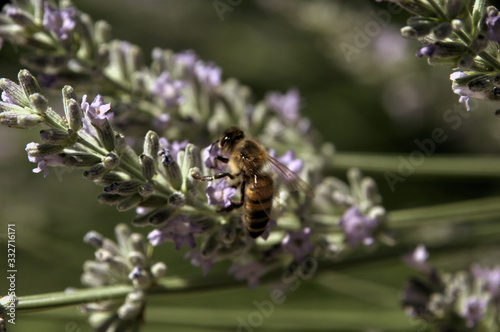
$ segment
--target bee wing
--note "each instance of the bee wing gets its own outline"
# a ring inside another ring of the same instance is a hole
[[[299,175],[298,175],[273,157],[269,156],[269,162],[268,162],[272,169],[278,173],[290,191],[298,191],[302,192],[311,197],[314,197],[315,195],[312,189],[305,181],[301,179]]]

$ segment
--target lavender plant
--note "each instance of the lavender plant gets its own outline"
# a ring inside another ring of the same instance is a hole
[[[225,286],[244,283],[252,288],[263,282],[278,282],[275,288],[284,294],[295,289],[297,278],[308,279],[315,274],[319,259],[327,269],[338,261],[380,246],[394,244],[393,230],[409,226],[403,222],[390,225],[374,180],[354,167],[347,172],[347,182],[327,175],[334,157],[332,144],[322,141],[308,119],[300,115],[300,97],[297,90],[291,89],[285,93],[269,92],[262,101],[254,102],[249,89],[234,79],[223,79],[221,67],[200,58],[193,50],[178,52],[156,48],[152,51],[150,64],[145,64],[140,46],[111,38],[110,27],[105,21],[94,21],[68,1],[57,2],[34,0],[14,2],[4,7],[0,17],[0,39],[20,47],[19,62],[28,69],[20,70],[17,82],[1,78],[0,124],[8,127],[34,130],[41,127],[40,141],[25,145],[29,161],[36,164],[33,172],[49,176],[49,167],[80,169],[84,178],[103,187],[97,198],[100,203],[115,206],[118,211],[135,210],[132,226],[149,228],[148,240],[121,224],[116,226],[116,242],[91,230],[83,240],[96,248],[95,260],[84,263],[82,283],[90,288],[83,290],[68,289],[64,294],[18,298],[17,310],[46,309],[58,304],[69,305],[80,304],[83,311],[91,314],[88,322],[97,331],[138,331],[147,310],[147,300],[151,295]],[[213,143],[229,126],[238,126],[269,149],[268,153],[299,175],[312,187],[316,197],[312,198],[298,192],[291,192],[278,177],[276,215],[260,238],[252,239],[241,224],[241,211],[222,212],[240,193],[224,179],[204,184],[194,178],[225,170],[215,159],[221,154]],[[165,262],[154,263],[154,252],[161,251],[165,242],[171,242],[176,250],[187,249],[185,257],[207,277],[201,280],[190,280],[182,276],[168,275]],[[462,314],[464,328],[475,328],[484,316],[471,314],[475,306],[484,311],[487,303],[477,298]],[[46,92],[62,85],[62,115],[56,111],[58,103],[48,99]],[[232,280],[224,277],[209,279],[212,266],[225,263]],[[493,57],[491,50],[484,48],[473,57],[474,63],[481,63]],[[412,8],[438,9],[419,1]],[[461,6],[456,15],[465,15],[466,8]],[[78,84],[64,85],[77,77]],[[474,9],[484,11],[484,4]]]
[[[450,1],[396,1],[389,0],[414,15],[409,18],[405,27],[401,29],[401,34],[405,37],[419,40],[424,46],[415,54],[420,57],[427,57],[430,65],[446,65],[452,67],[455,72],[449,77],[453,81],[452,90],[460,96],[460,102],[465,103],[468,110],[470,110],[469,99],[473,98],[493,100],[498,100],[498,73],[500,69],[499,56],[499,36],[498,9],[493,6],[486,7],[486,1],[466,1],[462,0]]]

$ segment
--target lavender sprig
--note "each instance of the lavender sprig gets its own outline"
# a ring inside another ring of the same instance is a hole
[[[499,100],[499,83],[498,77],[500,72],[499,49],[498,9],[493,6],[486,7],[484,0],[471,1],[457,0],[436,1],[432,0],[386,0],[400,6],[414,15],[408,19],[407,25],[401,29],[401,34],[405,37],[419,40],[424,46],[415,54],[419,57],[428,57],[429,64],[443,64],[452,67],[455,72],[449,77],[453,81],[452,88],[455,93],[461,96],[460,100],[470,111],[469,98]]]
[[[412,278],[406,285],[403,291],[401,300],[407,315],[411,317],[433,325],[440,330],[481,331],[494,331],[499,329],[499,303],[498,290],[500,286],[500,270],[498,266],[490,268],[476,264],[472,266],[469,272],[462,271],[452,274],[438,271],[436,267],[427,262],[428,254],[424,245],[420,245],[414,251],[404,257],[404,261],[422,274],[424,278]]]

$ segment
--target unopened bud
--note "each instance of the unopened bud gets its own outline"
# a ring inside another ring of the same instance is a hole
[[[116,207],[119,212],[127,211],[138,206],[141,202],[143,198],[140,194],[134,194],[128,196],[117,204]]]
[[[34,110],[36,110],[38,114],[43,114],[46,112],[48,105],[48,101],[42,94],[38,93],[33,94],[29,96],[30,101],[33,106]]]
[[[156,172],[156,165],[154,159],[148,155],[144,154],[141,154],[139,158],[140,158],[141,169],[142,173],[147,180],[149,180],[153,178]]]
[[[50,129],[45,129],[40,131],[40,138],[46,143],[57,144],[62,145],[67,143],[70,137],[70,136],[66,130],[52,128]]]
[[[138,180],[128,180],[130,181],[117,182],[105,187],[104,188],[103,190],[108,193],[112,193],[124,195],[129,195],[133,194],[138,193],[138,189],[141,184],[143,184],[143,182]]]
[[[0,124],[16,128],[27,129],[35,127],[39,124],[45,120],[42,117],[36,114],[21,114],[18,112],[12,112],[6,111],[1,113],[0,114]]]
[[[156,262],[151,268],[151,272],[154,278],[158,279],[164,276],[167,270],[167,267],[165,263],[161,262]]]
[[[161,157],[161,161],[164,166],[166,178],[172,187],[177,190],[180,190],[183,180],[182,173],[179,165],[173,158],[168,150],[164,149],[159,152],[159,156]],[[179,152],[179,157],[181,154]]]
[[[21,86],[8,79],[4,78],[0,79],[0,89],[2,89],[12,101],[14,103],[25,107],[29,107],[31,103],[30,103],[29,99],[25,94]]]
[[[115,153],[111,152],[104,157],[102,161],[103,165],[106,169],[113,169],[119,165],[120,164],[120,160],[118,156]]]
[[[70,128],[75,131],[79,131],[82,127],[83,125],[82,118],[83,116],[83,112],[78,103],[73,99],[69,99],[65,104],[65,111],[68,122]]]
[[[83,172],[83,177],[88,180],[92,181],[98,179],[104,175],[107,170],[103,165],[102,163],[98,163],[93,165],[88,169]]]
[[[138,192],[143,198],[151,196],[154,192],[154,188],[153,184],[149,183],[142,183],[138,188]]]
[[[50,143],[36,144],[31,143],[27,145],[25,150],[28,154],[28,155],[33,157],[40,156],[44,156],[51,155],[59,153],[63,150],[63,147],[59,145],[49,144]]]
[[[114,139],[115,135],[107,119],[103,119],[99,124],[92,123],[92,124],[96,130],[99,140],[103,146],[107,151],[112,151],[114,148]]]
[[[115,205],[119,202],[124,199],[124,196],[118,194],[100,193],[97,198],[99,203],[109,205]]]
[[[29,99],[29,97],[33,94],[37,93],[42,94],[42,91],[38,84],[37,80],[31,74],[28,70],[21,70],[18,75],[18,78],[21,86],[24,92],[26,97]]]
[[[156,163],[157,159],[159,150],[159,137],[157,133],[153,131],[148,131],[148,132],[145,137],[143,150],[145,154],[153,158]]]

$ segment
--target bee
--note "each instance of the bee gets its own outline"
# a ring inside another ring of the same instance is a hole
[[[212,176],[200,176],[192,175],[195,179],[206,182],[225,178],[229,178],[234,188],[240,187],[240,202],[231,201],[231,205],[221,210],[227,212],[237,208],[242,208],[242,221],[251,238],[258,238],[265,230],[270,218],[275,193],[274,182],[270,173],[266,171],[267,164],[280,175],[291,191],[301,191],[314,198],[314,193],[308,184],[302,180],[299,176],[277,160],[269,155],[266,150],[258,141],[247,137],[243,131],[236,127],[230,127],[223,132],[219,140],[215,141],[212,145],[218,144],[221,153],[216,157],[215,164],[219,161],[228,165],[230,171],[217,173]]]

